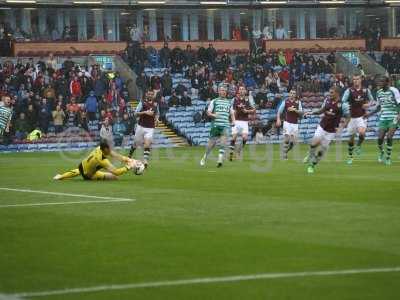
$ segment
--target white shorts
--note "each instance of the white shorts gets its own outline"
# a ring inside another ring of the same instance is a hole
[[[358,133],[359,128],[367,128],[366,118],[365,120],[363,117],[359,117],[357,118],[351,118],[348,124],[347,128],[347,132],[351,135]]]
[[[325,131],[322,127],[318,125],[317,130],[315,131],[313,139],[315,139],[319,140],[322,146],[327,147],[328,147],[332,140],[334,140],[336,134],[334,133],[329,132]]]
[[[288,135],[297,137],[298,135],[298,124],[289,123],[285,121],[283,123],[283,133],[284,135]]]
[[[233,135],[240,134],[248,134],[249,132],[248,121],[246,121],[236,120],[232,129],[232,133]]]
[[[146,128],[139,125],[136,126],[135,136],[134,138],[136,143],[140,143],[139,144],[144,142],[144,140],[148,140],[152,141],[153,139],[154,128]]]

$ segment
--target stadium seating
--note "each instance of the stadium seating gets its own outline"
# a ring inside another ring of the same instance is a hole
[[[206,102],[198,98],[192,98],[192,106],[186,107],[171,107],[166,115],[166,118],[170,126],[179,134],[183,136],[193,145],[204,145],[208,142],[210,123],[195,123],[193,118],[196,113],[202,113],[206,106]],[[299,140],[302,142],[308,142],[312,137],[321,118],[317,116],[302,119],[299,125]],[[305,92],[302,99],[303,104],[305,109],[312,109],[320,107],[326,95],[322,93]],[[276,109],[258,109],[257,112],[258,119],[264,124],[276,116]],[[377,114],[368,118],[368,130],[366,136],[367,139],[371,139],[376,138],[377,126]],[[190,92],[191,85],[190,80],[184,78],[182,74],[173,74],[173,86],[175,87],[180,83],[186,86]],[[146,75],[151,76],[155,75],[162,76],[164,69],[160,68],[145,68]],[[277,143],[281,141],[282,135],[274,135],[269,137],[266,143]],[[342,134],[341,139],[347,139],[349,136],[346,130]],[[275,94],[269,94],[268,98],[274,98]],[[400,133],[398,131],[395,137],[400,137]],[[287,93],[283,93],[283,97],[287,97]],[[253,143],[253,140],[248,143]]]

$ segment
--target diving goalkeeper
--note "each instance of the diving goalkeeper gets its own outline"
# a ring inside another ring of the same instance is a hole
[[[111,150],[110,146],[106,140],[102,140],[99,146],[94,149],[87,158],[86,158],[79,164],[78,168],[70,170],[63,174],[58,174],[52,179],[56,180],[60,180],[69,179],[80,175],[86,180],[113,180],[117,179],[117,177],[126,173],[130,170],[135,167],[137,161],[121,155]],[[118,168],[112,165],[108,158],[110,157],[115,159],[125,164],[125,166]]]

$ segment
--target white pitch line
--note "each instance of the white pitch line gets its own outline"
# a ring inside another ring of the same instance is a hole
[[[123,202],[130,202],[137,201],[134,199],[113,197],[99,196],[80,194],[76,194],[57,192],[53,192],[36,190],[24,189],[20,189],[0,187],[0,190],[7,191],[25,193],[32,193],[49,195],[69,197],[88,198],[93,199],[97,199],[99,200],[87,201],[83,201],[61,202],[26,203],[16,204],[8,204],[0,205],[0,208],[15,207],[43,206],[48,205],[57,205],[80,204],[100,203]]]
[[[0,190],[10,191],[28,193],[34,193],[51,195],[62,196],[74,197],[87,198],[99,199],[108,200],[124,200],[135,201],[135,199],[125,198],[112,197],[104,196],[87,195],[83,194],[76,194],[57,192],[42,191],[38,190],[22,189],[10,188],[0,187]]]
[[[200,284],[217,283],[231,282],[248,281],[266,279],[291,278],[300,277],[317,277],[343,275],[353,275],[369,273],[381,273],[400,272],[400,267],[388,267],[386,268],[354,269],[329,271],[291,272],[293,273],[267,273],[247,275],[242,275],[222,277],[214,277],[198,278],[177,280],[161,281],[137,283],[108,285],[97,286],[77,288],[68,288],[64,289],[34,292],[26,292],[11,294],[9,296],[18,297],[43,297],[57,295],[75,294],[117,290],[123,290],[145,288],[177,286]]]
[[[0,294],[0,300],[22,300],[22,298],[13,296],[12,295],[8,295]]]
[[[54,202],[34,203],[18,204],[0,205],[0,208],[19,207],[27,207],[42,206],[61,205],[80,204],[104,203],[124,202],[131,202],[135,200],[131,200],[125,199],[126,200],[120,199],[122,200],[107,200],[81,201],[61,202]]]

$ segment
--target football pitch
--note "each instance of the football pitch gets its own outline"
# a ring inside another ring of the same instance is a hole
[[[79,177],[63,182],[51,181],[55,174],[75,167],[86,153],[28,153],[0,154],[0,299],[86,300],[177,299],[289,299],[311,300],[400,299],[400,177],[399,140],[394,143],[393,166],[378,164],[375,143],[367,143],[351,167],[345,164],[345,144],[333,145],[325,159],[317,166],[315,174],[308,174],[302,161],[307,149],[305,145],[296,148],[286,161],[279,160],[279,145],[248,147],[242,160],[225,163],[224,168],[216,169],[214,155],[203,169],[199,163],[204,147],[155,150],[149,170],[141,177],[130,173],[113,182],[88,182]]]

